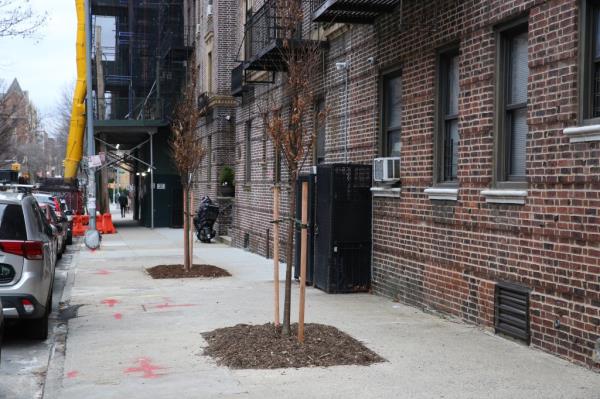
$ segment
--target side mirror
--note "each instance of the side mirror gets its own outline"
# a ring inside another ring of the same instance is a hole
[[[52,227],[48,225],[46,225],[45,228],[45,232],[48,237],[51,237],[55,235],[54,231]]]
[[[72,216],[73,215],[73,211],[71,210],[66,210],[64,213],[64,215],[68,216]]]

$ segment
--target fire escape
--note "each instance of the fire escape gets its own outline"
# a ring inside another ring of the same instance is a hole
[[[252,15],[248,17],[245,25],[243,42],[244,52],[243,61],[232,70],[231,92],[232,96],[241,96],[246,89],[248,85],[273,82],[275,72],[281,72],[286,70],[286,52],[288,47],[284,46],[285,30],[282,24],[282,16],[276,0],[266,0],[262,6]],[[302,36],[302,27],[298,26],[290,40],[294,46],[301,46],[309,41]],[[268,74],[260,74],[264,70]]]
[[[312,22],[333,23],[368,24],[374,23],[375,19],[382,14],[392,12],[401,2],[401,0],[311,0]]]

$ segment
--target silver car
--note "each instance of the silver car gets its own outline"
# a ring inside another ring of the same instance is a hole
[[[55,269],[55,259],[52,252],[51,246],[53,230],[47,223],[34,196],[17,193],[8,193],[0,192],[0,298],[5,319],[20,319],[28,324],[26,329],[32,338],[46,340],[48,332],[48,317],[51,310],[52,293]]]

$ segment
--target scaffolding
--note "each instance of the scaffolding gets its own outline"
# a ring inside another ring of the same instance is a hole
[[[132,119],[147,119],[164,120],[168,119],[185,78],[186,63],[193,48],[194,35],[192,29],[183,25],[183,0],[92,0],[93,48],[93,85],[95,92],[95,105],[94,115],[99,119],[111,120]]]
[[[179,98],[186,76],[187,64],[194,47],[195,31],[184,25],[183,0],[90,0],[92,15],[92,60],[93,110],[95,137],[99,150],[103,152],[107,161],[100,170],[103,174],[100,187],[107,186],[107,171],[116,166],[130,172],[134,180],[135,189],[134,206],[134,218],[151,227],[155,227],[155,215],[164,221],[158,224],[164,226],[165,213],[168,208],[162,193],[158,194],[159,207],[155,207],[155,170],[161,180],[171,178],[176,181],[177,176],[172,176],[169,159],[160,153],[167,147],[171,115]],[[155,155],[157,143],[160,149]]]

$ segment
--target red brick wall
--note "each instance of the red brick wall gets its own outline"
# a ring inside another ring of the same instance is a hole
[[[326,137],[327,163],[344,160],[343,102],[344,98],[343,74],[335,70],[335,61],[349,61],[349,126],[348,155],[350,162],[369,163],[379,154],[379,76],[393,67],[402,68],[403,94],[401,174],[402,190],[400,198],[373,198],[373,292],[419,307],[433,309],[488,328],[493,328],[495,283],[504,280],[531,288],[531,345],[597,369],[599,365],[592,361],[592,349],[600,334],[600,191],[599,142],[570,144],[562,129],[577,124],[578,110],[577,86],[578,0],[485,0],[424,2],[405,0],[402,15],[398,10],[379,18],[374,25],[356,25],[330,39],[316,92],[324,97],[329,111]],[[529,58],[527,162],[528,194],[525,205],[502,205],[486,203],[481,191],[492,186],[495,56],[495,25],[528,15],[529,33]],[[235,150],[237,188],[233,230],[234,245],[242,247],[248,234],[250,251],[266,254],[268,228],[272,238],[272,149],[268,143],[264,157],[262,124],[256,107],[265,86],[256,86],[255,99],[241,105],[236,113]],[[423,191],[433,185],[433,164],[436,50],[454,41],[460,44],[459,153],[459,192],[457,201],[432,201]],[[254,117],[251,154],[245,154],[245,120]],[[243,184],[244,157],[252,158],[252,182]],[[366,60],[374,56],[375,66]]]

